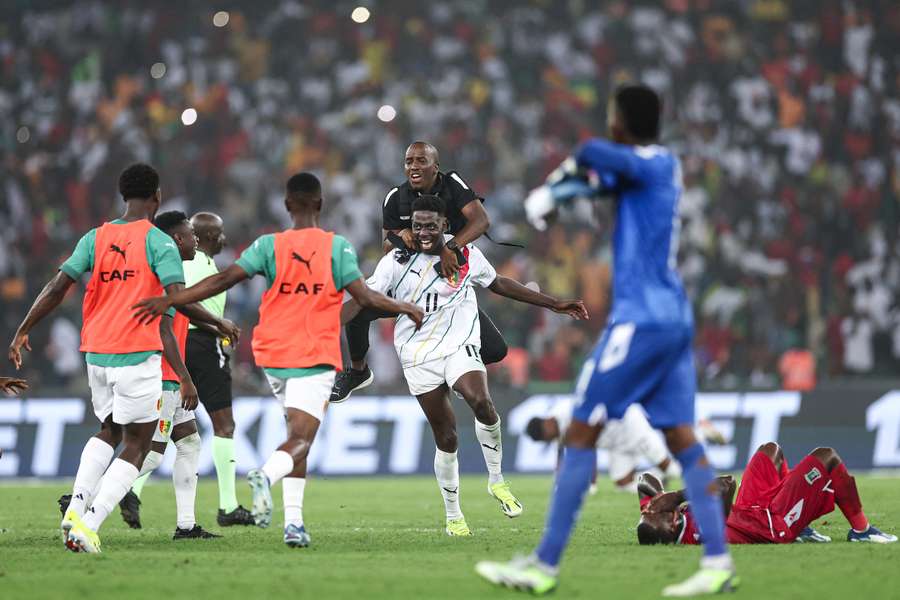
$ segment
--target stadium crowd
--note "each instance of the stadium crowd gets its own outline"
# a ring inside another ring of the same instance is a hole
[[[227,265],[256,235],[284,227],[283,184],[297,170],[312,170],[323,177],[327,202],[324,225],[343,233],[360,251],[364,273],[370,273],[381,252],[381,200],[403,178],[402,155],[408,142],[424,138],[440,148],[443,170],[456,169],[486,201],[494,238],[524,240],[524,251],[478,242],[502,274],[537,283],[559,297],[583,297],[594,319],[583,325],[485,295],[482,301],[512,347],[499,373],[515,385],[572,379],[604,321],[610,277],[608,238],[612,227],[601,206],[578,206],[544,234],[525,226],[521,200],[580,140],[604,130],[605,98],[617,83],[638,78],[660,90],[666,101],[665,140],[681,153],[685,186],[679,259],[697,318],[697,368],[702,386],[808,387],[825,377],[895,373],[900,353],[900,250],[897,239],[900,186],[900,4],[886,1],[794,0],[611,2],[490,1],[370,3],[371,19],[360,24],[350,20],[352,2],[257,2],[213,19],[214,10],[195,3],[135,2],[16,3],[0,37],[0,126],[2,130],[0,208],[0,332],[9,340],[19,317],[83,232],[118,213],[115,178],[126,163],[142,159],[160,168],[166,209],[213,210],[225,218],[229,246],[220,258]],[[80,307],[73,298],[44,334],[50,339],[44,360],[31,360],[29,377],[48,386],[80,381],[85,366],[77,350]],[[370,358],[380,384],[396,384],[402,376],[392,348],[389,321],[379,321]],[[228,313],[249,333],[263,280],[230,292]],[[237,349],[237,369],[253,374],[248,335]],[[397,109],[393,121],[375,118],[382,104]],[[238,376],[235,383],[252,386],[259,376]]]

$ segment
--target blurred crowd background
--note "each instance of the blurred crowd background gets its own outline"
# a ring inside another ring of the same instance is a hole
[[[560,296],[584,298],[594,318],[584,325],[483,294],[482,304],[504,333],[512,351],[493,376],[520,387],[572,380],[604,322],[609,300],[611,215],[608,206],[579,206],[542,235],[525,226],[521,200],[580,140],[605,132],[605,97],[620,82],[642,80],[662,92],[666,107],[664,140],[681,154],[685,179],[680,265],[696,311],[697,376],[704,388],[804,388],[833,377],[895,375],[900,355],[900,256],[898,249],[898,201],[900,197],[900,5],[895,1],[782,0],[546,1],[456,0],[449,2],[380,1],[64,2],[9,0],[0,27],[0,331],[7,342],[30,303],[83,233],[122,210],[115,186],[119,171],[133,160],[152,162],[161,172],[164,209],[211,210],[224,216],[229,244],[219,263],[227,266],[257,235],[284,227],[283,183],[291,173],[308,169],[323,177],[326,200],[324,223],[354,242],[367,275],[381,254],[381,204],[386,192],[403,181],[402,160],[407,143],[421,138],[438,146],[443,170],[456,170],[485,200],[496,238],[522,240],[526,251],[479,242],[499,271]],[[85,387],[78,345],[81,295],[75,293],[55,316],[33,333],[26,373],[42,390]],[[228,294],[228,313],[247,333],[235,353],[236,391],[259,391],[262,382],[252,363],[249,340],[264,282],[260,277]],[[379,386],[404,390],[387,319],[374,327],[370,358]],[[363,24],[350,19],[357,3],[371,11]]]

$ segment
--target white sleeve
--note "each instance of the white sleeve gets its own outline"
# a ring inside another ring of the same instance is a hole
[[[481,251],[473,245],[468,246],[469,252],[468,260],[470,272],[471,284],[486,288],[491,285],[497,276],[496,271]]]
[[[383,294],[388,294],[394,283],[394,277],[396,261],[392,252],[388,252],[379,262],[374,273],[365,281],[368,287]]]

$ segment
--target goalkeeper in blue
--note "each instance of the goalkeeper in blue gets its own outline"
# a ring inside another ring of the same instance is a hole
[[[613,195],[616,215],[613,239],[613,301],[608,323],[591,356],[587,359],[576,386],[576,407],[565,440],[565,449],[542,539],[532,555],[505,563],[479,562],[475,571],[492,583],[539,595],[552,591],[558,584],[558,567],[591,480],[596,458],[595,444],[606,419],[621,419],[632,402],[642,404],[653,426],[662,430],[671,453],[681,464],[686,491],[703,537],[704,552],[699,571],[685,581],[665,588],[663,596],[683,597],[732,591],[738,583],[725,539],[723,509],[713,483],[715,474],[693,430],[696,385],[692,352],[693,320],[690,304],[676,270],[679,222],[677,209],[682,189],[680,163],[667,148],[656,144],[661,120],[661,100],[653,90],[640,84],[618,88],[608,105],[608,126],[613,141],[592,138],[548,178],[548,183],[531,194],[525,204],[529,219],[540,229],[557,206],[577,196],[594,197],[601,193]]]

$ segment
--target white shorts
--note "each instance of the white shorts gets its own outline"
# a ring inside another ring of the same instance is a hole
[[[598,441],[598,448],[609,449],[609,476],[614,481],[624,478],[645,461],[652,466],[656,466],[669,456],[664,443],[660,436],[650,425],[642,409],[636,405],[630,405],[621,420],[611,420],[606,423]]]
[[[267,379],[276,398],[281,401],[285,409],[291,408],[303,411],[311,415],[321,422],[330,397],[336,374],[333,369],[325,372],[314,375],[284,379],[266,374]]]
[[[106,367],[88,364],[87,369],[93,407],[95,415],[103,423],[111,414],[113,422],[117,424],[144,423],[159,420],[162,390],[161,354],[154,354],[138,365],[119,367]]]
[[[169,441],[172,429],[176,426],[195,419],[194,412],[185,410],[182,406],[180,390],[163,390],[162,395],[162,403],[159,417],[158,426],[154,433],[152,441],[155,442],[167,443]]]
[[[419,396],[433,390],[446,383],[451,389],[458,379],[466,373],[476,371],[487,372],[476,346],[463,346],[454,354],[402,369],[410,391],[413,396]]]

